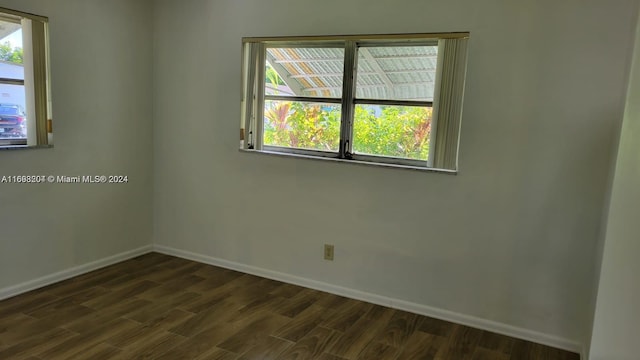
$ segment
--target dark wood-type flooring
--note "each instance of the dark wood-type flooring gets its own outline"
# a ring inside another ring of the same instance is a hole
[[[576,354],[476,329],[275,281],[156,253],[152,253],[0,302],[0,359],[89,359],[93,360],[110,359],[226,360],[307,359],[329,360],[352,359],[385,360],[389,359],[514,360],[540,359],[551,360],[580,359]]]

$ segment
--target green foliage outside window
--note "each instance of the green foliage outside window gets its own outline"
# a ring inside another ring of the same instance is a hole
[[[17,64],[23,64],[23,49],[18,47],[12,48],[9,42],[4,42],[6,43],[0,44],[0,61],[10,62]]]
[[[355,153],[387,156],[423,160],[428,159],[432,109],[420,107],[356,105],[354,120],[354,140],[353,149]],[[339,145],[340,129],[340,106],[297,102],[266,101],[264,132],[264,144],[269,145],[329,151],[336,151]]]
[[[270,145],[328,151],[336,151],[339,145],[340,129],[340,107],[335,105],[325,105],[296,102],[266,101],[264,136],[264,144]]]
[[[356,109],[354,119],[354,141],[353,148],[355,153],[378,155],[423,160],[427,161],[428,157],[432,110],[432,108],[400,106],[372,106],[358,105]],[[380,114],[376,117],[376,108],[379,109]]]
[[[356,105],[354,119],[353,149],[354,153],[422,160],[426,161],[428,158],[431,129],[432,109],[423,107],[368,105]],[[266,100],[265,104],[264,121],[264,145],[328,151],[338,151],[339,146],[341,113],[339,104],[327,104]],[[273,85],[284,85],[283,81],[271,66],[267,66],[265,83]]]

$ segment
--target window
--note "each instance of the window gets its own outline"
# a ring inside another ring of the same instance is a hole
[[[50,90],[47,41],[48,33],[47,18],[7,9],[0,8],[0,147],[5,148],[35,146],[46,146],[52,144]]]
[[[243,103],[243,119],[241,123],[241,142],[244,149],[275,153],[283,153],[375,163],[403,165],[412,167],[457,170],[457,155],[466,63],[466,45],[469,33],[415,35],[278,38],[244,38]]]

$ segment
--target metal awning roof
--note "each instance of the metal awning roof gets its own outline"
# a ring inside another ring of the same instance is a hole
[[[4,41],[4,39],[20,29],[21,29],[21,22],[20,17],[14,15],[2,13],[0,16],[0,41]]]
[[[380,46],[362,47],[358,48],[357,99],[368,99],[433,101],[438,49],[437,45],[421,46]],[[342,93],[344,58],[344,48],[334,48],[274,47],[267,49],[267,61],[285,82],[287,86],[281,86],[277,89],[267,88],[267,94],[288,94],[296,96],[340,98]]]

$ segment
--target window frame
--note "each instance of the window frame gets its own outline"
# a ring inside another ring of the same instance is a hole
[[[0,78],[0,84],[9,85],[16,85],[24,87],[26,103],[24,107],[26,113],[28,130],[26,139],[0,138],[0,149],[4,150],[32,148],[52,147],[51,93],[49,39],[49,18],[42,16],[1,7],[0,8],[0,20],[21,24],[23,35],[23,63],[25,74],[23,79]]]
[[[345,49],[344,44],[336,41],[304,41],[284,42],[277,41],[273,42],[266,42],[258,55],[258,71],[256,77],[262,80],[257,85],[260,90],[266,88],[265,74],[260,71],[266,68],[267,53],[267,49],[272,48],[328,48]],[[289,96],[267,95],[262,91],[258,91],[258,105],[263,104],[259,107],[257,118],[264,118],[263,112],[265,101],[283,101],[300,102],[321,103],[334,104],[343,106],[344,93],[340,98],[329,97],[305,96]],[[264,136],[263,132],[264,128],[264,120],[260,125],[256,124],[258,128],[256,133],[259,134],[260,140],[256,139],[258,143],[261,143],[261,148],[266,151],[305,155],[309,156],[332,157],[338,154],[339,158],[339,152],[327,151],[299,148],[274,146],[263,144]],[[259,65],[261,60],[265,66]],[[261,59],[263,51],[265,58]],[[343,120],[341,118],[341,125]]]
[[[459,131],[456,135],[454,146],[456,159],[454,168],[434,167],[434,152],[436,139],[437,123],[435,108],[437,106],[439,93],[438,89],[442,68],[441,39],[469,39],[469,32],[455,33],[372,35],[359,35],[316,37],[243,38],[243,92],[242,96],[243,112],[243,119],[241,127],[241,147],[245,150],[259,151],[276,154],[297,155],[322,159],[331,158],[337,160],[429,170],[441,170],[449,173],[457,171],[457,149],[459,141]],[[357,77],[358,53],[362,48],[381,47],[406,47],[409,46],[438,46],[436,73],[433,101],[373,99],[357,97]],[[433,113],[429,143],[428,160],[423,160],[371,154],[359,154],[353,152],[355,106],[360,105],[406,106],[431,108]],[[333,47],[344,48],[344,67],[342,75],[342,95],[340,99],[318,97],[265,95],[265,72],[268,48],[294,48],[296,47]],[[270,100],[341,104],[340,136],[338,152],[264,145],[264,116],[265,102]],[[465,43],[463,83],[456,96],[462,98],[464,90],[464,78],[466,74],[466,45]],[[458,110],[460,115],[462,105],[460,101]]]

